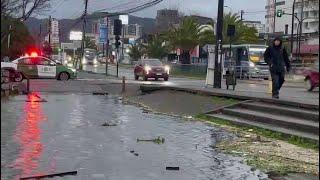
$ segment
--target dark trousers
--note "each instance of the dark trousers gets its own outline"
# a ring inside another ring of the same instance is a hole
[[[272,95],[274,96],[278,96],[279,94],[279,90],[280,90],[282,86],[285,81],[284,78],[285,80],[285,72],[271,72],[272,84]]]

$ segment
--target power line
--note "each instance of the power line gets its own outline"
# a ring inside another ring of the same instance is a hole
[[[113,10],[120,7],[122,8],[126,8],[127,6],[132,4],[132,5],[143,2],[144,1],[138,0],[133,0],[135,1],[131,1],[124,3],[121,4],[121,3],[117,5],[111,7],[98,10],[96,10],[101,12],[102,11],[108,11]],[[140,2],[137,2],[138,1]]]

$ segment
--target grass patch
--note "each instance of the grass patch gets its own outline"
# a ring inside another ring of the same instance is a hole
[[[230,121],[225,120],[216,118],[213,118],[204,114],[201,114],[196,116],[196,118],[201,120],[206,121],[212,122],[216,124],[225,125],[231,126],[243,131],[247,131],[252,128],[252,133],[262,136],[278,140],[281,140],[304,148],[316,150],[319,150],[319,144],[320,143],[315,140],[313,140],[305,138],[292,135],[289,135],[265,129],[253,126],[240,126],[235,124]]]
[[[231,98],[227,98],[223,97],[213,96],[212,99],[212,101],[216,104],[232,105],[235,104],[239,103],[242,101],[235,99]]]

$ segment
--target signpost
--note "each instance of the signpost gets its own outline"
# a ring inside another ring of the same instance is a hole
[[[105,56],[105,45],[108,41],[108,28],[107,24],[100,24],[99,29],[99,43],[103,45],[103,58],[106,58],[106,77],[108,73],[108,65],[107,58]]]

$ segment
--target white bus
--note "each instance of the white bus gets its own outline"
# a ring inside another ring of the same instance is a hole
[[[237,76],[243,78],[257,78],[268,79],[270,74],[268,65],[267,64],[264,59],[264,53],[267,47],[266,45],[250,44],[241,44],[239,45],[231,45],[231,57],[230,54],[230,45],[223,45],[223,51],[225,59],[224,64],[224,68],[228,68],[231,63],[236,69]]]

